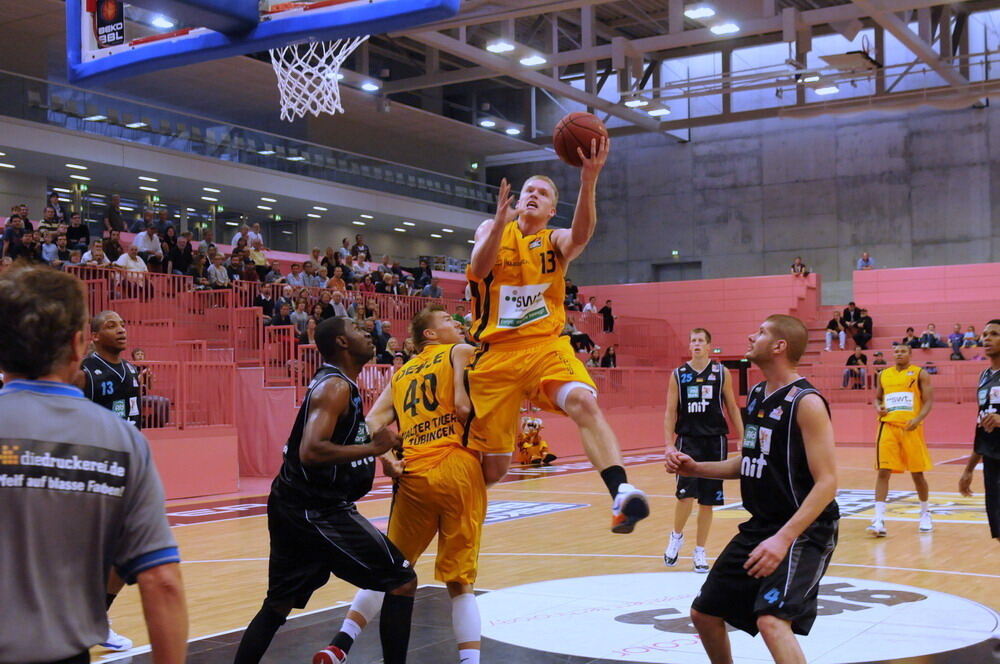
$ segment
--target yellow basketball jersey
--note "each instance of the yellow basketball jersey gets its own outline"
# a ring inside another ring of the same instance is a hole
[[[474,322],[471,328],[474,337],[478,342],[523,347],[545,338],[554,338],[562,333],[565,322],[565,267],[551,239],[552,229],[547,228],[534,235],[523,235],[515,220],[505,226],[496,262],[490,272],[482,281],[477,279],[467,270],[472,296]]]
[[[884,422],[904,423],[912,419],[921,411],[922,404],[919,379],[921,368],[914,365],[910,365],[902,370],[898,370],[895,366],[884,369],[879,376],[880,383],[883,390],[883,405],[889,413],[879,419]]]
[[[462,436],[464,429],[455,415],[454,392],[454,378],[450,355],[455,344],[435,344],[429,345],[400,368],[391,379],[393,403],[399,426],[407,472],[417,473],[431,469],[457,447],[463,449]]]

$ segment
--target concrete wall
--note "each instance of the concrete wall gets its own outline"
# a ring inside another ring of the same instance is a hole
[[[396,259],[404,266],[416,266],[419,255],[448,256],[468,259],[472,246],[464,241],[449,242],[445,239],[421,238],[408,233],[388,232],[380,232],[354,226],[323,222],[304,224],[304,240],[300,241],[301,253],[309,253],[312,247],[324,249],[328,246],[339,248],[343,237],[351,238],[352,245],[355,234],[360,233],[364,234],[366,244],[372,249],[374,261],[379,262],[383,254],[387,254]]]
[[[0,218],[6,218],[10,213],[10,208],[14,205],[24,203],[29,206],[29,215],[32,221],[36,222],[42,217],[42,213],[46,204],[46,178],[19,173],[15,170],[5,169],[0,169]]]
[[[985,109],[954,110],[767,120],[694,130],[690,144],[650,134],[615,138],[613,151],[599,185],[599,226],[591,247],[573,264],[572,277],[581,284],[652,281],[655,263],[701,260],[704,278],[784,273],[797,254],[830,284],[848,283],[859,252],[868,249],[882,268],[1000,261],[1000,192],[1000,148],[1000,111]],[[487,179],[495,184],[502,174],[518,182],[535,171],[553,176],[564,198],[575,199],[579,179],[576,171],[554,161],[491,169]]]

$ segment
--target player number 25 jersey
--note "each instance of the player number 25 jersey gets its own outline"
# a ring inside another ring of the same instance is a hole
[[[454,391],[454,376],[451,359],[454,344],[434,344],[427,346],[398,370],[391,378],[393,405],[398,421],[407,473],[419,473],[434,467],[451,452],[465,453],[462,443],[463,428],[455,414]]]
[[[515,220],[505,226],[496,262],[490,272],[482,281],[477,279],[467,270],[472,296],[474,321],[472,325],[472,334],[477,341],[493,344],[511,343],[526,347],[535,339],[556,337],[562,332],[565,322],[564,302],[565,296],[565,267],[551,238],[553,230],[547,228],[534,235],[524,235]]]

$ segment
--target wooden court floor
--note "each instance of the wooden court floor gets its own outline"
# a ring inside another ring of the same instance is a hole
[[[682,574],[675,578],[692,580],[690,557],[695,535],[695,516],[688,521],[686,545],[677,567],[667,569],[661,560],[675,505],[673,478],[665,474],[658,450],[630,453],[629,480],[650,494],[652,515],[629,536],[609,533],[610,499],[597,474],[578,459],[561,460],[549,471],[524,470],[517,480],[502,483],[490,491],[491,511],[498,518],[485,527],[477,588],[493,591],[542,582],[613,575]],[[960,498],[956,487],[964,462],[961,449],[932,449],[935,469],[927,474],[936,529],[930,534],[917,533],[917,501],[909,475],[893,476],[887,520],[888,538],[875,539],[865,533],[871,514],[873,449],[865,447],[844,447],[838,450],[841,510],[840,540],[827,576],[916,587],[965,599],[1000,610],[1000,544],[989,538],[983,503],[981,471],[976,473],[973,499]],[[192,639],[243,628],[258,609],[266,589],[268,544],[265,515],[234,514],[215,522],[187,525],[174,528],[182,553]],[[739,507],[739,482],[726,482],[726,506],[717,510],[707,549],[711,560],[724,546],[746,515]],[[112,610],[115,630],[133,639],[138,647],[147,643],[138,594],[134,587],[125,589]],[[334,578],[311,599],[307,612],[343,604],[351,599],[355,588]],[[388,496],[359,502],[360,511],[372,520],[389,515]],[[433,555],[427,555],[415,566],[421,584],[433,584]],[[675,661],[665,654],[663,659],[637,659],[633,661]],[[860,596],[837,591],[852,602]],[[94,649],[95,662],[108,656]],[[669,590],[670,575],[664,577],[665,590]],[[830,656],[809,661],[837,661]],[[491,621],[484,609],[484,626]]]

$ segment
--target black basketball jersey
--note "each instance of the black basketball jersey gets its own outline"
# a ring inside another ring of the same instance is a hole
[[[978,414],[975,435],[974,451],[978,454],[1000,460],[1000,428],[988,433],[978,424],[986,415],[997,413],[1000,408],[1000,370],[994,371],[988,368],[980,375],[977,392]]]
[[[347,382],[350,388],[349,406],[338,421],[330,438],[331,442],[340,445],[367,445],[371,440],[364,418],[362,398],[358,386],[338,368],[324,363],[312,379],[283,452],[283,464],[272,485],[272,494],[287,504],[308,509],[349,508],[353,503],[371,490],[375,472],[375,457],[367,457],[350,462],[322,467],[304,468],[301,463],[299,451],[306,421],[311,407],[311,395],[320,385],[331,379],[339,379]]]
[[[725,369],[721,363],[711,360],[703,371],[697,372],[690,364],[686,363],[675,369],[674,374],[679,390],[677,417],[675,433],[686,436],[716,436],[728,434],[728,428],[724,415],[723,383]]]
[[[84,392],[89,399],[113,412],[123,419],[141,429],[140,418],[141,413],[140,402],[141,392],[139,378],[139,369],[134,365],[124,360],[117,364],[109,363],[95,352],[84,358],[81,365],[86,381]]]
[[[747,399],[747,418],[743,443],[740,475],[743,504],[752,517],[741,529],[752,530],[778,529],[791,518],[814,485],[814,480],[809,469],[801,431],[796,421],[796,407],[803,397],[809,394],[821,395],[805,378],[801,378],[765,397],[765,382],[758,383],[750,392]],[[831,501],[816,520],[830,520],[839,518],[839,509],[836,501]]]

